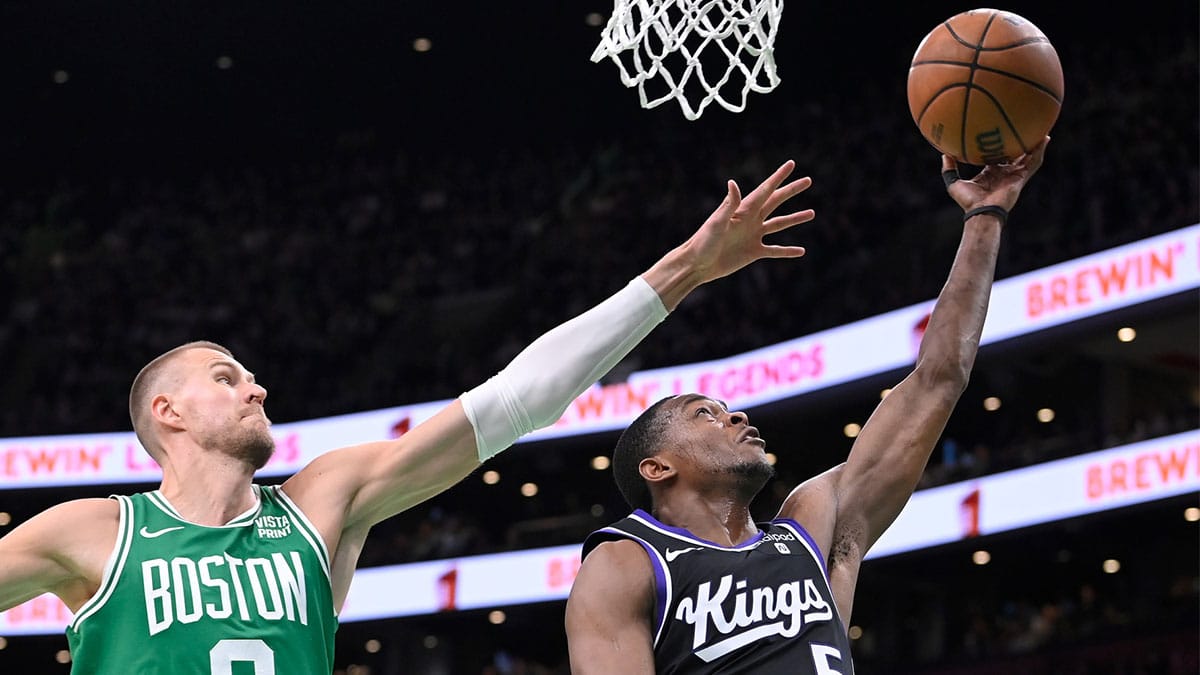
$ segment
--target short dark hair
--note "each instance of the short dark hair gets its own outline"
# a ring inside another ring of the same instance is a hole
[[[668,424],[672,411],[663,407],[666,402],[673,400],[676,396],[669,396],[658,401],[649,407],[623,431],[614,449],[612,462],[615,482],[622,495],[632,508],[652,512],[653,500],[647,484],[640,474],[639,467],[642,460],[657,453]]]
[[[162,376],[168,371],[167,366],[182,352],[197,348],[212,349],[233,358],[231,351],[217,343],[206,341],[194,341],[173,348],[155,358],[142,368],[132,383],[129,401],[130,416],[136,436],[148,453],[157,461],[160,448],[151,431],[149,406],[151,398],[157,394],[162,385]]]

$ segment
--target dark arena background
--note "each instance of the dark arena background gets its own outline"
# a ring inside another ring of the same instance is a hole
[[[905,78],[917,42],[938,22],[970,7],[947,2],[833,3],[788,1],[775,49],[782,85],[770,94],[751,94],[741,115],[715,107],[689,122],[674,103],[644,111],[611,62],[588,60],[612,5],[585,1],[328,3],[44,0],[3,4],[0,213],[0,534],[61,500],[153,489],[154,482],[33,484],[23,462],[58,436],[128,431],[127,387],[141,365],[170,346],[198,338],[225,343],[271,392],[268,409],[277,424],[449,399],[489,377],[535,336],[609,294],[694,230],[720,200],[726,177],[748,188],[789,157],[815,182],[795,208],[815,207],[818,219],[779,238],[809,248],[800,262],[766,261],[696,292],[604,381],[614,392],[631,372],[724,359],[927,302],[937,295],[957,245],[961,214],[941,188],[939,155],[921,138],[906,109]],[[1099,310],[985,343],[970,383],[934,453],[915,501],[937,489],[1115,448],[1086,467],[1088,499],[1121,503],[1048,515],[992,533],[974,532],[871,559],[863,567],[851,630],[858,674],[1180,675],[1197,673],[1200,590],[1198,320],[1198,4],[1181,1],[1078,5],[1015,1],[1002,7],[1036,22],[1057,48],[1066,78],[1066,96],[1044,167],[1025,192],[1006,230],[997,277],[1001,280],[1067,263],[1024,292],[1025,312]],[[627,510],[602,463],[618,433],[613,429],[519,444],[449,491],[375,528],[359,567],[372,568],[574,544]],[[337,672],[358,675],[567,673],[562,591],[574,569],[553,566],[559,597],[343,622],[337,634]],[[793,484],[844,459],[854,429],[908,369],[904,364],[745,408],[776,456],[778,476],[758,500],[755,515],[769,517]],[[70,658],[63,633],[24,634],[30,616],[9,614],[0,633],[0,673],[66,673]],[[1180,289],[1127,302],[1088,280],[1115,260],[1136,266],[1129,293],[1155,283],[1154,266]],[[1052,503],[1066,484],[1020,494],[1022,504]],[[1142,241],[1171,234],[1172,267]],[[398,604],[416,590],[397,584],[381,596]],[[1087,256],[1118,251],[1094,266]]]

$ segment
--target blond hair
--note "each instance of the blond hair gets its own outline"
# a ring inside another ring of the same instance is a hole
[[[186,351],[199,348],[215,350],[233,358],[232,352],[225,347],[213,342],[200,340],[187,343],[176,347],[156,357],[143,367],[133,381],[129,398],[129,411],[135,434],[142,445],[151,456],[157,460],[161,449],[153,432],[150,404],[154,396],[161,393],[171,371],[169,367],[179,355]]]

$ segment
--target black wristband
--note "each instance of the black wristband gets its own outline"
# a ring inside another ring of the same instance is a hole
[[[987,205],[972,209],[966,212],[963,217],[964,223],[974,216],[987,213],[995,216],[1000,220],[1002,224],[1006,224],[1009,214],[1007,210],[1002,207],[995,205]]]
[[[960,179],[960,176],[956,167],[942,172],[942,177],[945,187],[948,188],[952,184]]]

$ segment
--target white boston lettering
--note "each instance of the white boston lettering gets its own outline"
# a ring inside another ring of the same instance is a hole
[[[246,560],[246,570],[255,600],[257,610],[259,615],[266,619],[275,620],[282,618],[284,611],[278,586],[270,559],[259,558]],[[269,601],[266,595],[270,594]],[[264,595],[264,586],[266,591]]]
[[[155,635],[168,629],[177,621],[184,624],[196,622],[205,617],[219,621],[239,617],[243,620],[290,621],[308,625],[306,579],[301,554],[293,551],[286,553],[274,553],[268,558],[237,558],[227,554],[206,556],[196,560],[184,557],[146,560],[141,565],[143,588],[149,634]]]
[[[232,612],[229,589],[229,583],[223,579],[215,577],[210,569],[211,566],[225,566],[225,557],[213,555],[201,558],[198,562],[201,582],[204,586],[217,589],[219,599],[218,603],[208,603],[205,607],[205,611],[208,616],[218,619],[228,618]]]
[[[291,560],[290,568],[282,553],[273,553],[272,557],[279,579],[281,589],[285,596],[289,596],[285,604],[288,621],[295,621],[293,614],[294,609],[299,611],[300,623],[307,625],[307,609],[305,579],[300,554],[295,551],[290,552]]]
[[[203,604],[200,592],[200,585],[195,562],[187,558],[173,558],[171,562],[175,614],[179,621],[186,624],[198,621],[203,615]]]
[[[161,559],[142,561],[142,572],[144,595],[146,605],[149,634],[154,635],[170,627],[173,620],[173,612],[170,593],[170,575],[167,562]]]
[[[715,593],[711,582],[702,582],[697,588],[696,596],[680,599],[674,618],[693,626],[693,646],[698,657],[708,662],[762,638],[773,636],[795,637],[806,623],[831,620],[832,609],[812,579],[806,578],[775,586],[749,588],[746,580],[734,581],[733,575],[724,575],[717,583]],[[731,591],[735,591],[728,615],[725,610]],[[715,629],[718,636],[709,644],[709,629]]]

